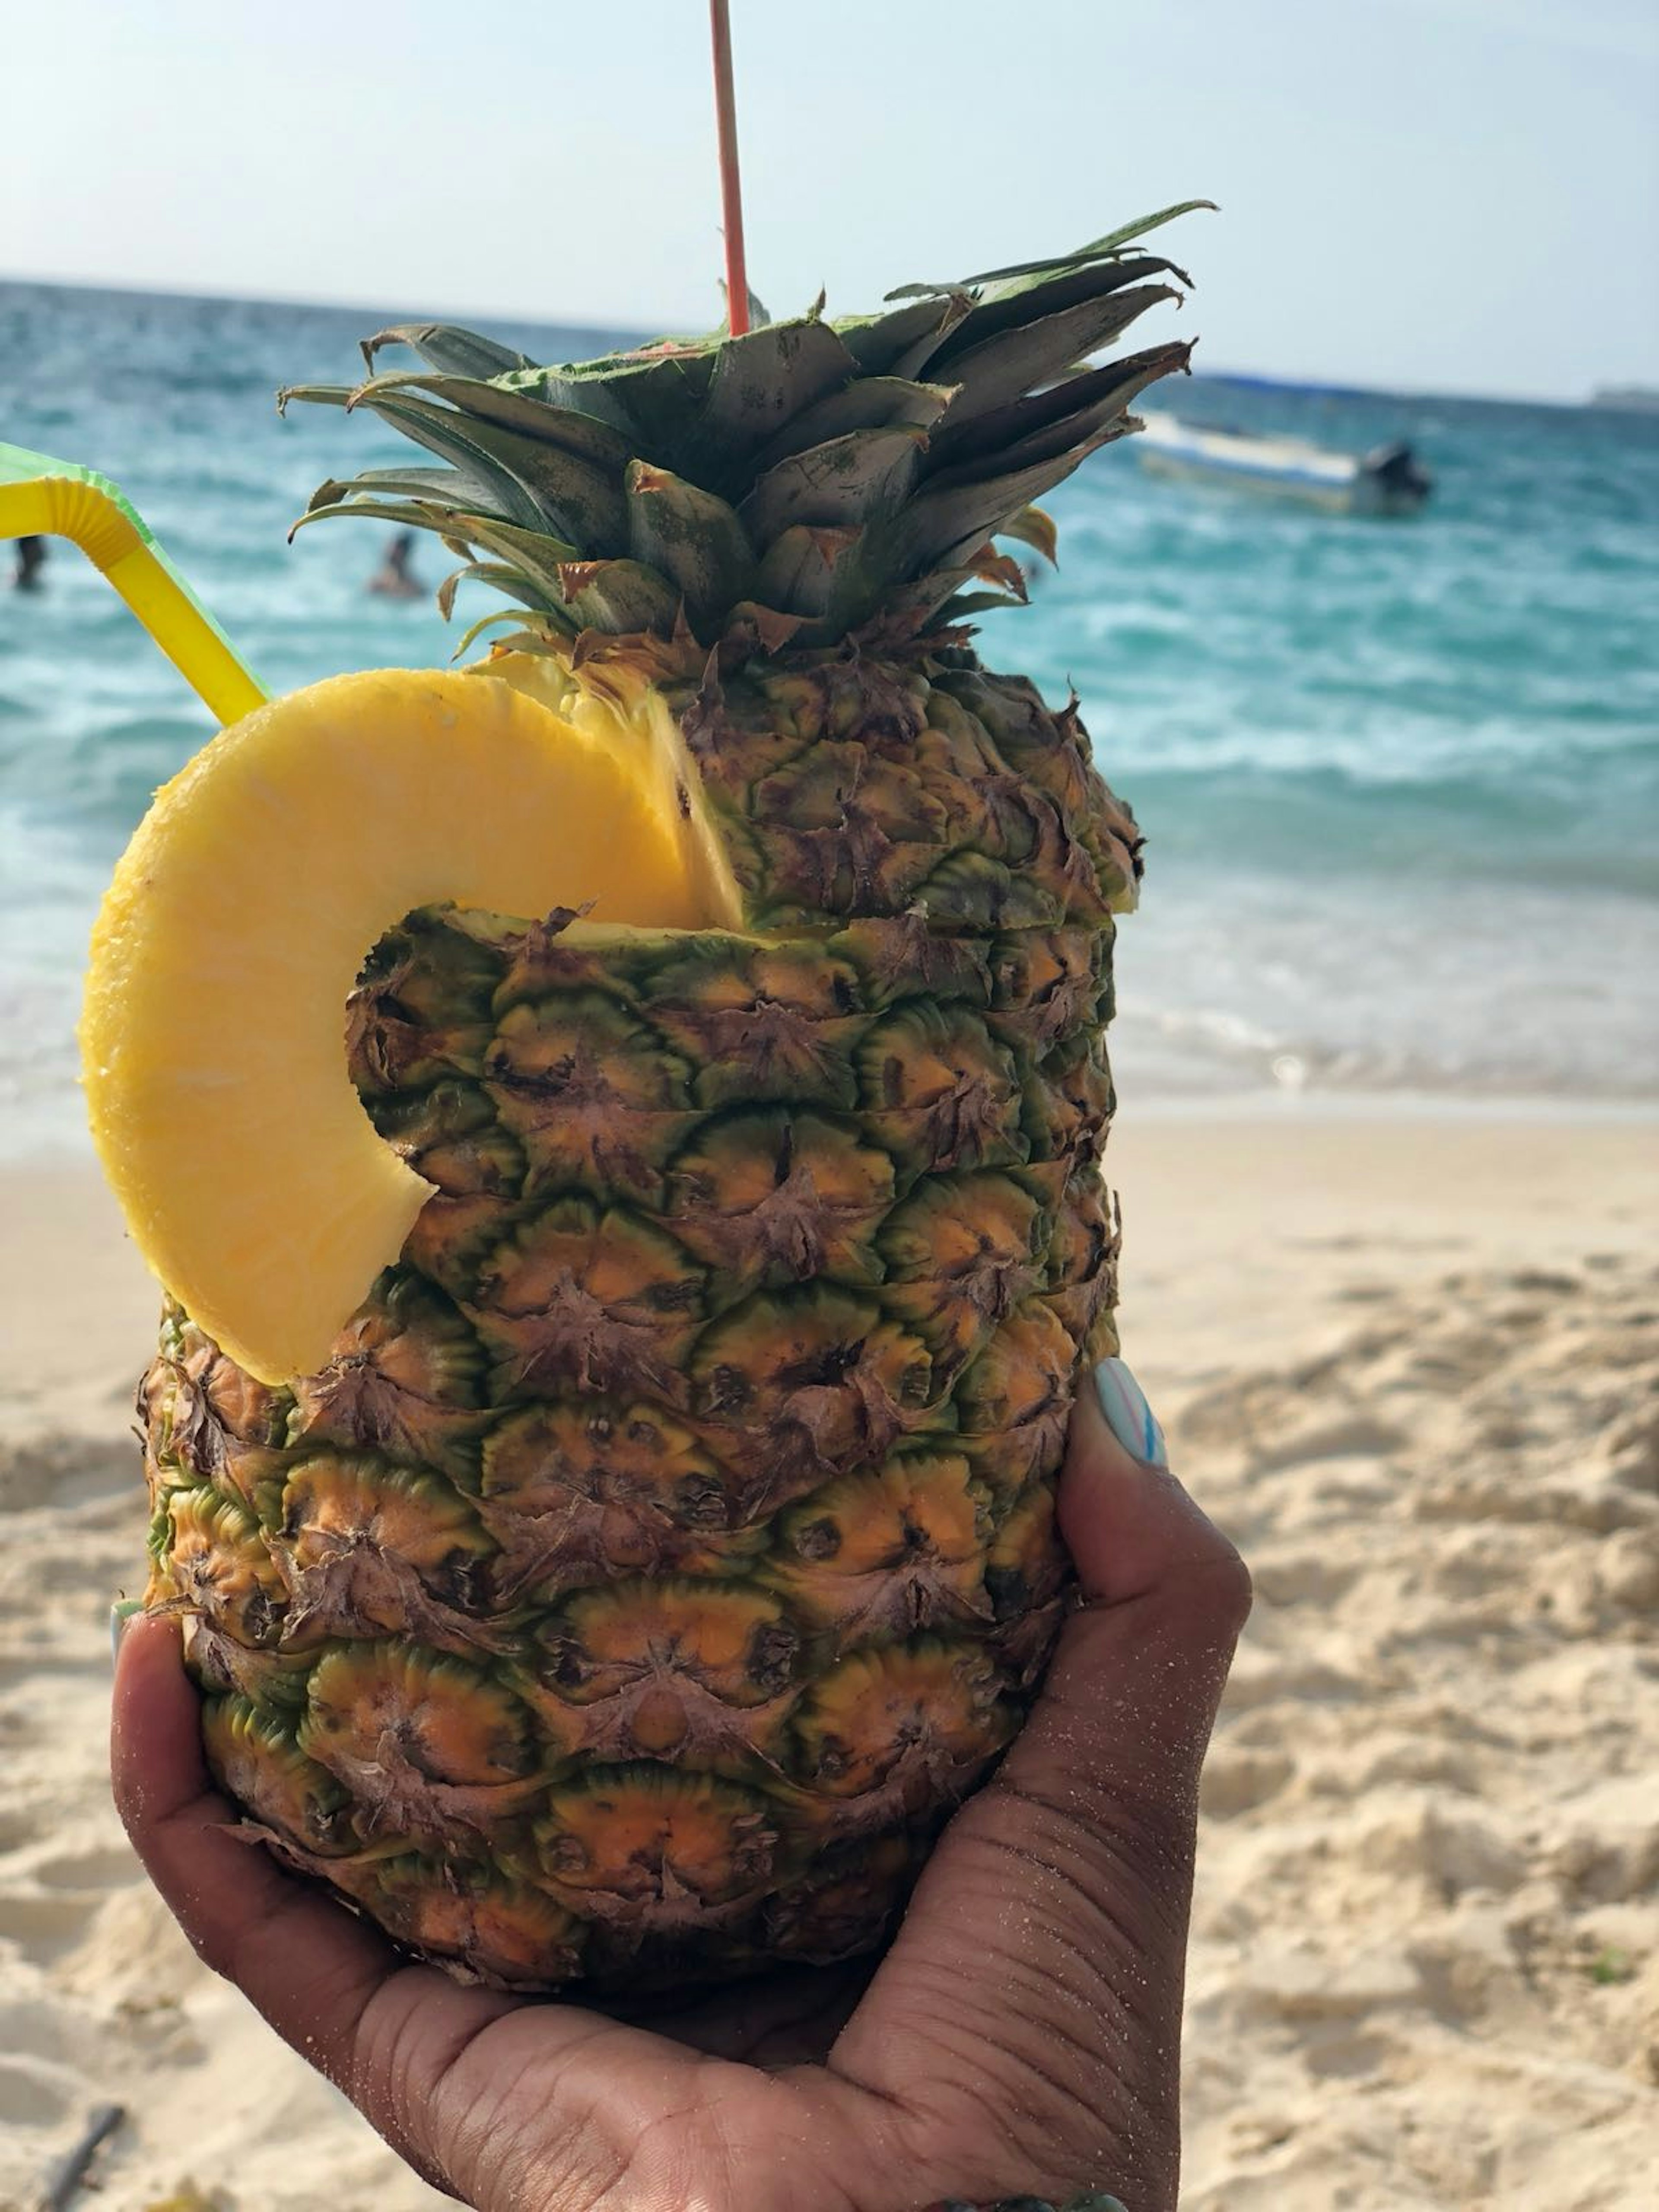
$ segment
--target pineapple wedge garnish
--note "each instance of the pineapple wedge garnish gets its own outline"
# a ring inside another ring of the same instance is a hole
[[[317,1368],[382,1267],[394,1261],[431,1188],[375,1134],[349,1078],[344,1042],[345,1004],[365,956],[387,927],[434,900],[532,916],[587,905],[601,921],[690,929],[723,918],[720,890],[664,783],[649,728],[622,720],[579,728],[520,690],[487,675],[390,671],[343,675],[271,702],[219,734],[161,791],[118,866],[98,918],[80,1036],[91,1127],[104,1168],[144,1259],[167,1289],[251,1374],[272,1383]]]

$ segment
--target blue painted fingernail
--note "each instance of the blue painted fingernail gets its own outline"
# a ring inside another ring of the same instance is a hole
[[[1095,1381],[1101,1408],[1115,1435],[1133,1457],[1149,1466],[1167,1469],[1170,1462],[1164,1433],[1132,1371],[1121,1359],[1115,1357],[1101,1361],[1095,1370]]]
[[[112,1662],[118,1657],[122,1635],[129,1621],[144,1610],[144,1601],[141,1600],[117,1601],[111,1606],[109,1624],[112,1656]]]

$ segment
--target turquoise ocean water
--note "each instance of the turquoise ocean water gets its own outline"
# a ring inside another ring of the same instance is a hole
[[[994,617],[980,644],[991,664],[1030,671],[1057,702],[1075,684],[1105,774],[1133,804],[1149,837],[1147,896],[1120,943],[1119,1085],[1128,1101],[1510,1100],[1651,1107],[1659,1083],[1659,416],[1269,387],[1202,378],[1163,388],[1158,402],[1191,416],[1290,430],[1348,447],[1409,435],[1437,481],[1429,508],[1410,522],[1354,521],[1153,482],[1125,444],[1108,450],[1048,501],[1061,526],[1061,569],[1036,578],[1029,611]],[[443,662],[486,595],[462,596],[454,631],[431,608],[363,594],[387,532],[367,522],[284,534],[320,477],[402,459],[409,449],[369,421],[304,408],[279,422],[271,398],[278,382],[355,379],[357,339],[395,314],[0,284],[0,439],[97,465],[124,487],[267,686],[278,690],[353,666]],[[83,947],[104,878],[152,792],[210,732],[206,717],[77,552],[54,545],[38,594],[0,590],[0,1152],[80,1142],[72,1035]],[[495,333],[550,361],[599,350],[608,333],[496,324]],[[447,557],[434,542],[416,559],[434,584]]]

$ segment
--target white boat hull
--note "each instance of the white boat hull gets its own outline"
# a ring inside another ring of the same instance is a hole
[[[1212,429],[1159,414],[1149,414],[1135,445],[1144,468],[1154,477],[1304,504],[1334,514],[1375,515],[1413,512],[1427,495],[1428,483],[1402,447],[1364,457],[1331,451],[1304,441]]]

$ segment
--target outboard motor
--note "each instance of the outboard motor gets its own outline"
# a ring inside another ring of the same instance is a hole
[[[1419,463],[1410,443],[1402,441],[1375,448],[1363,459],[1363,469],[1381,490],[1385,505],[1397,511],[1413,510],[1426,501],[1432,486],[1432,479]]]

